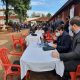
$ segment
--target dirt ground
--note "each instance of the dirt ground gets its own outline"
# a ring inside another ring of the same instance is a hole
[[[27,35],[29,30],[27,29],[25,30],[21,30],[23,31],[16,33],[18,32],[7,32],[3,31],[5,32],[0,32],[0,48],[5,47],[9,49],[9,51],[22,52],[20,47],[15,50],[14,50],[12,45],[13,45],[12,39],[12,35],[19,36],[23,35],[24,39],[25,37],[24,36],[26,33]],[[3,79],[4,70],[1,64],[1,59],[0,62],[0,80],[4,80]],[[9,58],[12,63],[16,60],[19,60],[19,57],[14,56],[10,55],[8,55]],[[17,80],[17,79],[16,78],[16,80]]]
[[[0,32],[0,48],[5,47],[7,47],[10,51],[14,51],[13,47],[12,44],[13,46],[12,42],[11,35],[20,36],[22,33],[22,35],[27,34],[28,34],[29,29],[28,31],[27,29],[25,30],[21,30],[23,31],[16,33],[18,32],[9,32],[11,33],[5,32]],[[56,75],[52,73],[54,72],[43,72],[41,73],[31,72],[30,77],[31,75],[31,79],[29,80],[60,80],[60,78]],[[2,66],[0,64],[0,80],[4,80],[3,79],[4,70]],[[16,61],[14,60],[19,60],[19,57],[16,57],[9,55],[8,56],[11,62]],[[17,49],[15,50],[21,52],[21,49]],[[16,78],[14,78],[14,80],[19,80]],[[6,80],[11,80],[9,78]],[[24,38],[25,38],[25,37],[24,36]],[[0,60],[0,62],[1,62],[1,61]]]

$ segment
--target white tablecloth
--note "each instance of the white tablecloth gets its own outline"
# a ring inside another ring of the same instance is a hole
[[[54,69],[55,69],[57,74],[59,74],[62,78],[64,71],[64,67],[63,62],[58,59],[52,58],[51,53],[52,55],[52,51],[43,51],[41,47],[40,47],[36,44],[31,44],[33,45],[29,45],[24,52],[21,58],[20,59],[21,73],[21,79],[25,76],[28,70],[35,71],[35,72],[50,71]]]

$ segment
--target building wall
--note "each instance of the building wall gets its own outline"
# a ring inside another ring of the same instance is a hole
[[[4,16],[4,11],[1,10],[0,12],[0,16]]]
[[[5,13],[4,15],[5,10],[0,10],[0,26],[4,25],[5,23]],[[16,16],[16,14],[12,11],[14,10],[10,10],[11,15],[9,16],[9,20],[11,20],[15,22],[19,22],[19,20]]]
[[[74,6],[74,14],[73,12],[74,16],[80,16],[80,3],[76,3],[78,4],[72,4],[66,7],[66,9],[65,9],[57,15],[54,17],[54,19],[52,19],[52,21],[57,18],[57,16],[61,16],[61,19],[65,22],[66,22],[66,18],[67,16],[71,16],[70,13],[72,7]]]
[[[0,10],[0,26],[2,26],[5,22],[2,16],[4,16],[4,11],[2,10]]]
[[[75,5],[75,10],[74,15],[76,16],[80,16],[80,2],[79,4]]]
[[[64,10],[62,14],[62,19],[65,23],[66,21],[66,16],[67,18],[70,14],[68,13],[70,13],[70,9],[68,8]]]
[[[4,25],[5,24],[5,20],[3,19],[0,20],[0,25]]]

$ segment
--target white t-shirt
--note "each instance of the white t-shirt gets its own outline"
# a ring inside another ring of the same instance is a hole
[[[29,45],[33,43],[39,43],[40,42],[40,38],[37,34],[37,36],[33,36],[30,34],[25,38],[26,44],[27,45]]]

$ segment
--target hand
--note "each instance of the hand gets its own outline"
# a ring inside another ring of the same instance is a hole
[[[52,52],[52,57],[54,58],[58,58],[59,60],[60,56],[59,53],[57,51],[55,52],[56,51]]]
[[[53,47],[56,48],[57,48],[57,44],[53,44]]]
[[[57,39],[57,38],[54,34],[52,37],[55,42]]]

